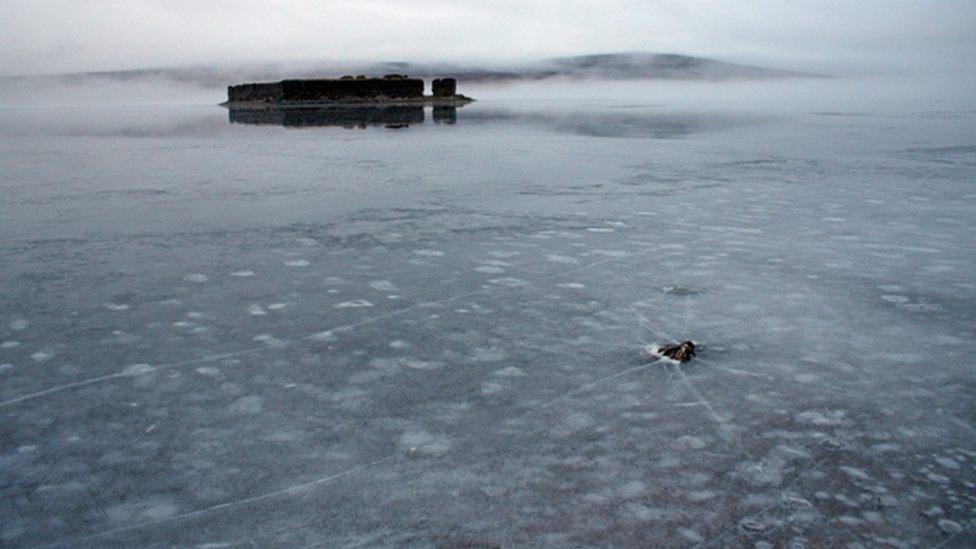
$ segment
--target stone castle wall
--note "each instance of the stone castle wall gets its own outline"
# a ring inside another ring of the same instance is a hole
[[[422,98],[424,90],[424,81],[420,79],[375,79],[308,80],[285,80],[281,82],[282,100],[287,101],[331,101],[353,99],[375,99],[382,98],[399,99]]]
[[[339,79],[290,80],[273,83],[245,84],[228,87],[228,101],[232,102],[327,101],[368,101],[382,99],[417,99],[423,97],[424,81],[418,78],[345,78]]]
[[[265,83],[263,84],[243,84],[228,87],[228,101],[233,102],[273,102],[281,100],[281,83]]]

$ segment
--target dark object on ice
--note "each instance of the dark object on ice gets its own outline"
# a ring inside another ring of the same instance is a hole
[[[680,343],[665,345],[658,348],[657,354],[667,357],[680,362],[686,362],[695,356],[695,344],[689,340]]]

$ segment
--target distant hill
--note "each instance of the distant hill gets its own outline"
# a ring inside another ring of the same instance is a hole
[[[617,53],[557,58],[501,68],[459,64],[394,62],[365,64],[310,63],[302,64],[259,64],[230,66],[204,65],[22,77],[9,77],[4,79],[28,79],[55,80],[64,83],[79,83],[92,79],[120,81],[166,80],[209,87],[220,87],[242,82],[270,81],[292,78],[334,77],[345,74],[364,74],[373,76],[394,73],[420,77],[453,76],[464,82],[534,80],[550,78],[599,79],[627,80],[632,79],[707,80],[762,79],[818,76],[810,74],[730,63],[706,58],[672,54],[634,53]]]
[[[623,79],[757,79],[791,77],[814,76],[809,74],[730,63],[705,58],[674,54],[624,53],[617,54],[587,55],[552,59],[541,64],[549,66],[561,76],[584,78]]]

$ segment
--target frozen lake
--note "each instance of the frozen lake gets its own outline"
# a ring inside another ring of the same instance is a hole
[[[361,118],[230,120],[226,109],[208,106],[0,109],[0,545],[603,546],[970,546],[976,542],[976,100],[885,99],[885,89],[809,81],[708,91],[707,85],[634,85],[606,93],[575,87],[556,100],[518,88],[460,90],[483,100],[451,113],[400,113],[393,130],[370,114],[366,129],[343,129]],[[702,344],[698,358],[681,366],[642,361],[642,346],[686,339]]]

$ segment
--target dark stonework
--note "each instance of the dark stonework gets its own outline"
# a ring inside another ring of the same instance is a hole
[[[392,99],[419,99],[423,98],[424,84],[423,79],[399,78],[369,78],[357,76],[352,78],[305,80],[285,80],[278,83],[236,85],[228,87],[228,102],[278,102],[285,101],[308,102],[331,101],[372,101]]]
[[[256,105],[282,107],[298,107],[332,103],[404,103],[425,102],[439,106],[459,105],[473,100],[457,93],[457,81],[453,78],[440,78],[432,81],[432,95],[424,96],[424,80],[400,74],[387,74],[381,78],[371,78],[361,75],[345,75],[339,78],[327,79],[291,79],[270,83],[247,83],[228,87],[228,107],[252,108]]]
[[[452,78],[445,78],[441,79],[434,79],[432,82],[432,95],[435,97],[452,97],[456,95],[457,85],[456,79]]]
[[[283,101],[330,101],[349,100],[404,99],[423,98],[424,84],[423,79],[380,79],[358,78],[354,80],[285,80],[281,82],[281,97]]]
[[[228,101],[233,102],[275,102],[281,100],[281,87],[280,83],[268,83],[266,84],[244,84],[228,87]]]

